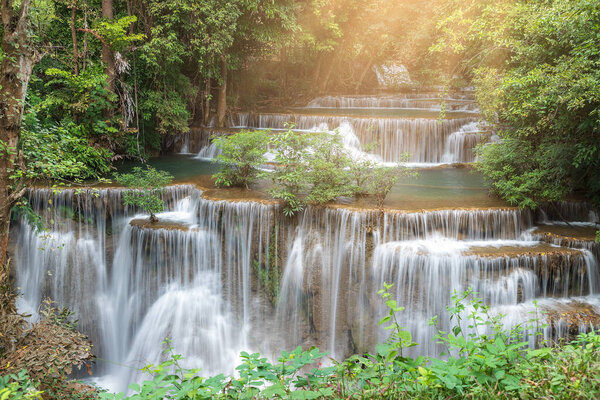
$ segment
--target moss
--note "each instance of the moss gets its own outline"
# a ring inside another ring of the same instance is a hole
[[[276,224],[271,235],[266,257],[263,257],[263,262],[257,259],[253,260],[253,268],[260,286],[264,293],[271,303],[275,306],[278,300],[281,275],[281,272],[279,266],[278,235],[278,224]]]

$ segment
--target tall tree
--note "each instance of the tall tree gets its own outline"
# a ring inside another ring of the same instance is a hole
[[[29,16],[31,0],[22,0],[20,7],[16,8],[13,0],[1,0],[2,38],[1,48],[2,50],[0,68],[0,233],[0,264],[5,264],[11,208],[24,192],[24,188],[20,182],[16,182],[14,178],[15,166],[19,161],[17,150],[20,137],[21,123],[28,86],[34,66],[39,57],[33,46],[32,40],[29,32]]]
[[[110,91],[115,92],[115,82],[116,74],[115,61],[113,51],[108,42],[104,41],[102,43],[102,60],[104,64],[105,68],[105,72],[107,76],[108,84]],[[113,19],[113,0],[102,0],[102,17],[110,21],[114,20]]]

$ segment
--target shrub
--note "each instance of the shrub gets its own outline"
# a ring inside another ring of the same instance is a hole
[[[284,214],[291,215],[302,210],[306,204],[317,205],[325,204],[343,196],[352,196],[355,192],[350,168],[353,162],[345,149],[338,134],[320,133],[301,133],[293,132],[290,127],[288,131],[274,136],[271,142],[272,149],[276,154],[276,169],[270,176],[273,182],[273,186],[268,192],[274,197],[284,201]]]
[[[378,209],[383,209],[385,199],[393,187],[402,176],[415,176],[416,172],[409,168],[399,165],[403,162],[406,162],[409,158],[409,154],[404,154],[400,159],[398,165],[382,165],[369,160],[359,161],[351,163],[350,170],[351,176],[355,185],[354,189],[355,195],[362,196],[374,196]]]
[[[384,200],[401,175],[409,175],[409,169],[398,166],[383,166],[371,161],[359,161],[352,158],[343,144],[339,134],[321,133],[306,133],[294,132],[291,126],[287,131],[269,137],[264,131],[245,131],[229,136],[221,136],[213,138],[213,142],[223,153],[216,158],[224,164],[222,170],[213,176],[218,186],[248,186],[260,177],[271,179],[273,184],[268,191],[271,196],[282,201],[284,214],[290,216],[302,210],[307,204],[319,206],[344,196],[371,195],[375,197],[379,208],[383,207]],[[260,174],[257,169],[266,162],[265,153],[269,150],[275,154],[275,171]]]
[[[304,208],[305,204],[304,200],[301,196],[307,192],[309,188],[309,183],[306,177],[306,173],[309,168],[307,161],[310,142],[310,135],[293,132],[291,128],[286,131],[273,136],[270,144],[276,155],[275,158],[276,167],[274,172],[270,176],[273,183],[273,187],[269,189],[269,193],[275,198],[280,199],[284,202],[284,213],[287,215],[292,215],[300,211]]]
[[[310,186],[306,199],[309,204],[316,205],[321,205],[332,201],[343,196],[353,196],[355,191],[352,182],[352,178],[349,169],[353,162],[343,145],[341,141],[341,137],[337,134],[320,133],[311,135],[310,146],[310,150],[306,155],[306,160],[305,164],[308,166],[305,176]]]
[[[164,187],[172,181],[173,177],[165,171],[159,171],[147,165],[146,170],[139,167],[134,167],[131,173],[121,174],[116,174],[115,179],[122,185],[131,188],[135,190],[126,190],[123,194],[123,200],[125,205],[138,207],[144,211],[150,214],[150,222],[157,222],[155,214],[164,210],[164,204],[161,198]]]
[[[222,170],[213,176],[218,186],[228,187],[233,186],[242,186],[247,188],[250,184],[254,183],[258,175],[258,168],[266,162],[265,154],[268,149],[269,137],[267,133],[263,131],[242,131],[232,135],[213,137],[212,142],[222,151],[216,158],[223,163]]]

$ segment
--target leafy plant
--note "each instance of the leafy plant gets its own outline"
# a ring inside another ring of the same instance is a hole
[[[355,191],[352,182],[352,178],[349,170],[353,161],[343,145],[341,137],[338,133],[331,134],[327,133],[318,133],[311,135],[309,149],[305,155],[305,164],[307,167],[305,174],[305,179],[307,179],[310,188],[306,197],[306,201],[310,204],[315,205],[320,205],[325,204],[343,196],[353,196]]]
[[[385,199],[393,187],[401,177],[415,176],[416,172],[409,168],[400,165],[410,158],[408,154],[404,154],[399,160],[398,165],[384,165],[368,160],[355,161],[350,166],[350,173],[355,186],[354,189],[355,195],[362,196],[374,196],[378,209],[383,209]]]
[[[164,210],[164,204],[161,195],[164,190],[164,186],[168,185],[173,179],[169,173],[157,170],[147,165],[146,169],[139,167],[134,167],[131,173],[117,174],[115,176],[116,181],[122,185],[131,188],[135,188],[132,190],[127,190],[123,192],[123,200],[125,205],[138,207],[144,211],[150,214],[150,221],[153,222],[159,221],[155,214]]]
[[[222,151],[216,158],[223,163],[222,169],[213,176],[218,186],[243,186],[247,188],[250,184],[254,183],[258,176],[258,168],[266,162],[265,154],[268,150],[269,136],[265,131],[242,131],[231,135],[216,136],[212,138],[212,143]]]
[[[276,165],[274,172],[262,176],[270,176],[274,186],[268,192],[274,197],[284,201],[284,214],[292,215],[303,209],[306,204],[323,205],[344,196],[356,196],[373,195],[376,199],[378,207],[382,209],[384,200],[400,177],[410,175],[412,170],[399,166],[384,166],[368,160],[354,160],[343,146],[339,133],[301,133],[295,132],[290,128],[286,132],[272,136],[271,147],[276,155],[275,161]]]
[[[0,376],[0,399],[5,400],[17,400],[42,399],[43,392],[38,390],[31,381],[25,370],[22,370],[17,373],[4,376]]]
[[[182,357],[167,349],[167,360],[158,365],[150,365],[142,369],[152,377],[141,384],[130,384],[132,395],[99,393],[98,397],[103,400],[216,399],[259,399],[276,398],[295,399],[340,398],[363,399],[510,398],[532,399],[539,398],[595,398],[599,395],[597,370],[600,365],[600,336],[593,332],[580,334],[571,344],[562,344],[555,348],[526,349],[522,338],[524,333],[541,329],[536,313],[527,325],[507,329],[503,327],[502,316],[491,313],[489,308],[470,290],[464,293],[455,293],[448,308],[451,322],[449,331],[438,330],[435,341],[447,348],[445,358],[409,357],[404,350],[417,345],[408,331],[401,327],[400,321],[403,310],[392,297],[390,284],[386,284],[379,292],[388,311],[379,323],[390,333],[384,342],[376,346],[375,353],[354,355],[341,362],[323,367],[320,361],[326,354],[315,348],[304,350],[300,347],[290,352],[282,352],[274,363],[257,353],[241,353],[242,362],[236,369],[236,376],[217,375],[209,378],[202,377],[199,370],[183,368],[180,363]]]
[[[589,0],[530,2],[525,1],[503,2],[449,0],[439,9],[438,40],[431,50],[459,60],[455,69],[473,81],[484,117],[502,140],[479,148],[478,167],[490,184],[493,190],[511,203],[523,207],[536,208],[541,202],[563,200],[570,192],[581,191],[597,203],[600,199],[600,147],[597,140],[600,111],[600,72],[595,68],[600,50],[600,31],[596,28],[600,9],[597,3]]]
[[[273,182],[273,187],[269,189],[269,193],[276,199],[281,199],[284,203],[284,208],[283,210],[286,215],[292,215],[302,210],[305,206],[305,202],[302,195],[306,193],[309,188],[309,183],[306,178],[306,172],[310,166],[307,164],[308,150],[311,140],[309,135],[294,132],[291,127],[286,131],[273,136],[270,145],[275,154],[276,169],[269,175]]]

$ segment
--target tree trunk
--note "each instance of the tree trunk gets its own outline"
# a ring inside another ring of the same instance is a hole
[[[87,8],[83,7],[84,15],[84,29],[86,29],[86,31],[84,31],[83,40],[83,53],[81,54],[82,62],[82,70],[85,71],[86,67],[86,63],[88,48],[88,42],[87,38],[88,34],[87,29],[88,29],[87,16]]]
[[[4,264],[6,260],[11,209],[24,192],[22,182],[14,182],[11,176],[18,163],[17,149],[20,137],[21,123],[28,85],[36,58],[28,32],[28,17],[30,5],[30,0],[23,0],[19,15],[14,14],[12,0],[1,0],[1,11],[3,34],[1,45],[3,56],[0,68],[0,131],[0,264]]]
[[[72,8],[71,15],[71,20],[70,24],[72,40],[73,48],[73,56],[74,74],[77,75],[79,74],[79,67],[78,62],[79,62],[77,37],[75,24],[76,18],[77,8],[77,4],[76,0],[73,0],[71,7]]]
[[[102,60],[105,66],[105,72],[107,76],[107,81],[110,92],[115,92],[115,80],[116,74],[115,61],[114,57],[113,52],[108,43],[102,42]],[[113,18],[113,0],[102,0],[102,17],[112,21]]]
[[[227,89],[227,64],[224,54],[221,57],[221,80],[222,82],[219,88],[218,94],[217,107],[217,127],[221,128],[225,127],[225,119],[227,107],[226,99]]]
[[[282,84],[281,83],[282,92],[282,96],[285,100],[287,98],[288,90],[288,77],[287,70],[288,72],[287,63],[287,46],[283,45],[281,50],[280,61],[280,67],[281,65],[280,73],[280,77]]]
[[[358,93],[366,76],[372,65],[373,64],[372,61],[369,61],[365,66],[360,75],[358,80],[355,85],[355,92]]]
[[[206,80],[206,84],[204,97],[203,112],[203,124],[205,127],[209,125],[210,119],[210,109],[211,87],[211,78],[207,78]]]

